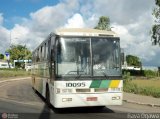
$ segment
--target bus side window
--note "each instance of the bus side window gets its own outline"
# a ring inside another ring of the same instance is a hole
[[[45,50],[44,45],[43,43],[42,47],[41,51],[42,49],[41,55],[41,59],[42,57],[41,61],[44,61],[44,48]]]
[[[39,62],[39,49],[37,49],[36,54],[36,62]]]
[[[55,61],[55,36],[52,36],[51,39],[51,61]]]
[[[35,59],[35,52],[33,52],[32,55],[32,61],[34,64],[36,60]]]
[[[44,45],[44,61],[46,61],[46,42]]]
[[[49,39],[48,42],[48,53],[47,58],[50,62],[50,58],[51,56],[50,57],[51,49],[51,39]]]
[[[45,56],[46,61],[48,57],[48,43],[46,43],[45,51],[46,49]]]

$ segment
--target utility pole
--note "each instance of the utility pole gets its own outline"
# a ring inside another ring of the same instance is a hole
[[[7,57],[7,60],[9,68],[11,68],[10,63],[10,55],[8,54],[6,55]],[[10,39],[8,40],[10,40],[9,44],[9,48],[11,48],[11,38],[12,40],[11,36],[12,38],[11,33],[11,29],[10,32]],[[7,56],[7,55],[8,55],[9,56]]]

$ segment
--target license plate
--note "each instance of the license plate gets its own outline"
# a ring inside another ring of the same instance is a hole
[[[90,101],[97,101],[97,97],[87,97],[87,99],[85,100]]]

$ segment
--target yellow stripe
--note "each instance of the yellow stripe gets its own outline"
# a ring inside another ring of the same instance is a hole
[[[112,88],[117,88],[119,86],[120,80],[112,80],[109,87]]]

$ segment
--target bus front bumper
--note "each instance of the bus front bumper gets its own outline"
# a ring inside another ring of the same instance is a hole
[[[110,93],[94,94],[56,94],[55,97],[55,101],[54,99],[51,103],[55,106],[53,107],[59,108],[76,107],[95,106],[99,106],[116,105],[122,105],[122,96],[123,98],[122,92],[120,93]]]

